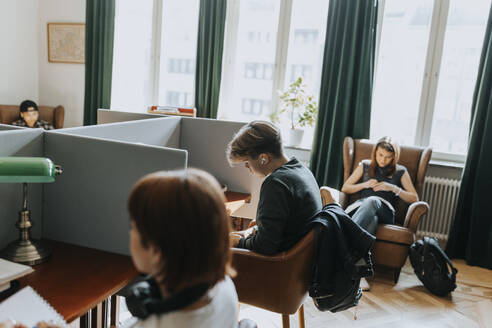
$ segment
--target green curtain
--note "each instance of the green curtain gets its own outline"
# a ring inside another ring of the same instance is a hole
[[[198,117],[212,118],[216,118],[218,107],[221,78],[222,59],[223,51],[225,23],[226,15],[226,0],[200,0],[198,32],[195,85],[195,105]]]
[[[86,0],[86,23],[85,56],[85,85],[84,108],[84,125],[91,125],[97,123],[97,108],[110,108],[112,75],[113,53],[114,29],[115,5],[115,0]]]
[[[346,136],[351,136],[355,138],[369,138],[371,102],[372,96],[377,17],[377,0],[330,0],[329,6],[319,104],[319,114],[314,137],[311,161],[311,168],[319,184],[340,188],[343,181],[343,161],[342,157],[343,141]]]
[[[468,152],[460,189],[456,214],[454,219],[446,249],[449,256],[455,258],[464,258],[468,264],[492,269],[492,203],[491,199],[492,175],[492,9],[491,7],[483,46],[472,106],[472,118]]]

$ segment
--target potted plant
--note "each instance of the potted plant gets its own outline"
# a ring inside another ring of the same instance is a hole
[[[280,122],[280,117],[278,116],[287,112],[290,122],[290,126],[287,145],[292,146],[300,146],[304,132],[304,127],[309,126],[313,127],[315,123],[318,110],[318,106],[313,94],[309,96],[306,92],[306,85],[303,84],[302,77],[299,77],[296,81],[290,84],[286,90],[280,92],[280,109],[272,114],[270,117],[273,122]]]

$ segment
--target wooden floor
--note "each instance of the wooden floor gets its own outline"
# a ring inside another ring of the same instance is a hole
[[[398,284],[394,285],[391,279],[391,272],[379,270],[374,277],[369,280],[371,287],[371,291],[365,292],[356,310],[353,308],[340,313],[321,312],[316,309],[310,298],[305,301],[305,316],[307,328],[329,327],[386,327],[390,328],[415,327],[492,327],[492,271],[466,265],[462,260],[455,260],[454,264],[458,270],[458,286],[451,296],[440,298],[429,293],[416,277],[411,266],[408,262],[403,269]],[[254,320],[260,328],[282,327],[280,315],[272,313],[247,305],[241,305],[240,318],[249,318]],[[290,317],[291,327],[298,327],[297,314]],[[353,319],[355,311],[358,319]]]

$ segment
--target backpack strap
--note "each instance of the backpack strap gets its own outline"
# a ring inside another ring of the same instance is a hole
[[[430,246],[429,245],[435,246],[434,247],[434,248],[445,260],[448,264],[451,269],[453,277],[457,274],[458,270],[454,267],[450,259],[449,258],[441,248],[438,243],[436,239],[427,237],[424,237],[424,257],[428,254]]]

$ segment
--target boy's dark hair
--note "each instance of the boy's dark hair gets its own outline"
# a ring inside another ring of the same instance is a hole
[[[24,100],[20,105],[20,112],[27,112],[28,110],[28,108],[33,107],[34,109],[34,110],[38,111],[38,107],[36,103],[30,100]]]
[[[156,277],[158,281],[164,285],[169,292],[173,293],[193,285],[205,283],[212,286],[224,278],[226,274],[233,275],[234,271],[230,268],[231,255],[229,234],[231,227],[224,203],[225,198],[219,184],[213,176],[201,170],[195,169],[189,169],[184,171],[157,172],[146,176],[137,182],[132,191],[128,201],[128,208],[130,217],[141,236],[141,244],[145,249],[151,245],[161,251],[162,259],[160,277]]]
[[[240,129],[229,143],[227,147],[226,153],[229,160],[241,157],[248,156],[253,159],[257,159],[260,154],[267,153],[272,155],[277,158],[281,157],[283,154],[280,130],[274,125],[266,121],[252,121]]]

